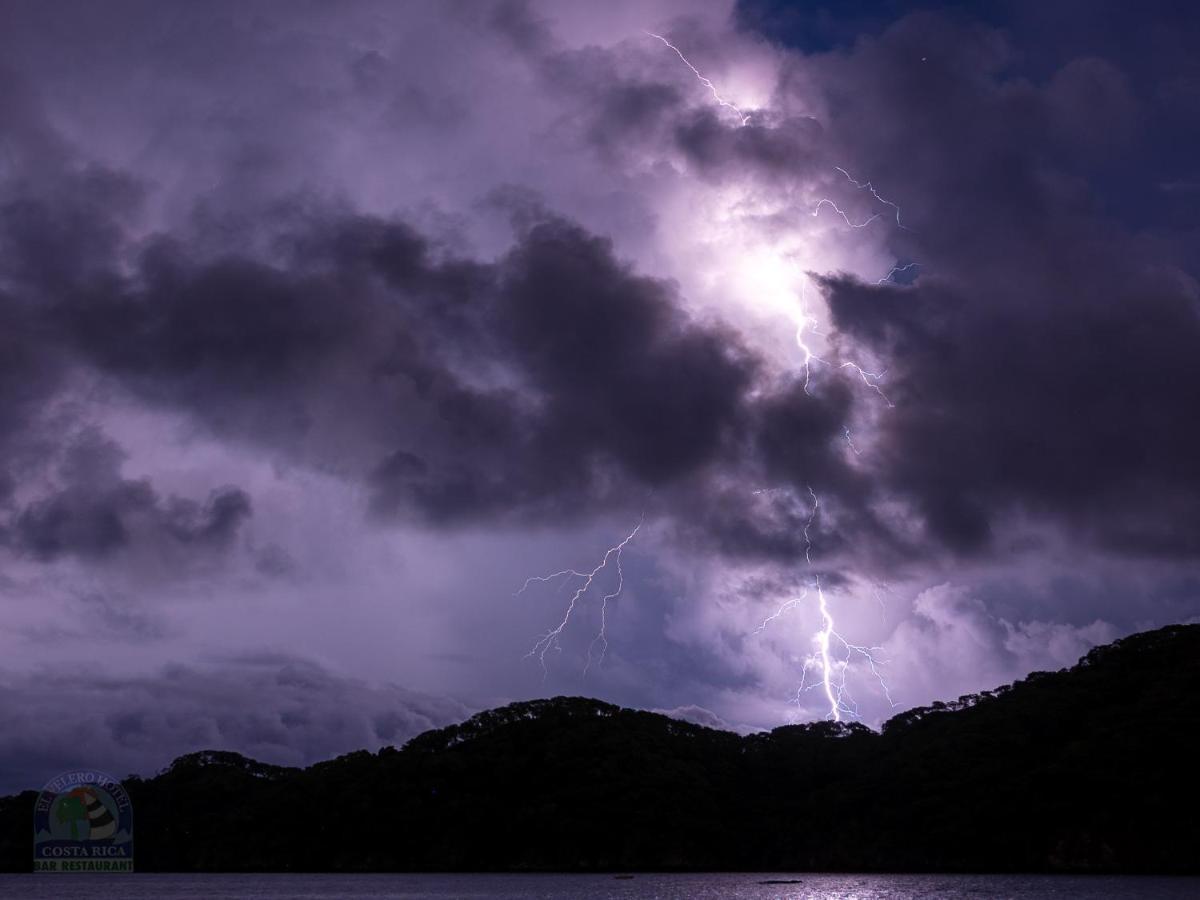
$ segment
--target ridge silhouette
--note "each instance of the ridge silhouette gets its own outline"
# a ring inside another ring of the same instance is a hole
[[[822,722],[742,736],[585,698],[567,697],[515,703],[415,737],[401,749],[362,750],[300,770],[261,763],[232,752],[207,750],[182,756],[155,777],[125,780],[134,807],[138,869],[164,871],[801,870],[1200,873],[1200,778],[1197,774],[1197,738],[1200,734],[1200,625],[1180,625],[1143,633],[1092,650],[1070,669],[1034,673],[1010,686],[902,712],[875,732],[861,725]],[[0,800],[0,870],[30,870],[33,791]]]

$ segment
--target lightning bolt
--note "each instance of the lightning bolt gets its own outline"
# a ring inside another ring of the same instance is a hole
[[[809,393],[813,362],[828,364],[825,360],[815,354],[803,337],[807,329],[816,334],[816,319],[809,315],[802,282],[801,287],[802,305],[797,324],[797,343],[803,354],[802,365],[805,373],[804,390]],[[723,97],[716,86],[695,67],[674,44],[660,34],[644,31],[646,35],[659,41],[674,52],[704,86],[708,88],[717,104],[729,109],[737,115],[742,127],[748,123],[751,116]],[[901,211],[897,204],[881,196],[870,181],[858,182],[843,167],[833,167],[858,189],[869,191],[876,201],[894,209],[897,226],[907,231],[900,218]],[[840,368],[853,370],[867,386],[881,397],[891,409],[895,406],[877,383],[885,373],[873,373],[852,362],[841,363]],[[812,215],[817,216],[823,206],[829,206],[852,228],[863,228],[883,215],[877,212],[863,222],[855,223],[832,199],[822,198],[815,206]],[[885,282],[897,274],[913,267],[915,262],[903,267],[894,267],[879,283]]]
[[[861,222],[856,223],[851,220],[848,214],[839,207],[833,200],[826,198],[822,198],[815,206],[812,213],[813,217],[817,217],[822,207],[827,206],[829,207],[844,220],[849,227],[857,229],[865,228],[883,215],[877,212]]]
[[[887,605],[883,593],[895,594],[895,592],[887,582],[876,582],[872,588],[873,594],[879,606],[882,621],[887,622]]]
[[[661,35],[647,31],[643,33],[659,41],[676,53],[679,58],[693,73],[699,82],[709,90],[717,104],[731,111],[736,114],[742,127],[748,124],[751,117],[750,113],[745,113],[736,105],[722,97],[715,85],[692,64],[677,47]]]
[[[890,707],[894,709],[897,705],[890,692],[890,688],[879,666],[886,664],[886,660],[882,660],[875,655],[883,651],[883,647],[859,645],[849,642],[837,631],[831,610],[820,584],[819,576],[814,576],[817,591],[819,611],[822,619],[822,628],[815,638],[819,653],[816,661],[821,677],[821,686],[831,709],[827,717],[835,721],[841,721],[843,717],[859,717],[858,705],[851,695],[846,684],[846,677],[852,657],[859,657],[865,662],[879,685]],[[840,659],[835,659],[830,646],[835,640],[846,655]],[[796,698],[804,688],[803,681]],[[812,668],[807,661],[806,668]]]
[[[861,190],[866,190],[871,193],[875,200],[882,204],[890,207],[894,210],[895,216],[895,220],[897,227],[907,231],[911,230],[901,222],[901,211],[899,206],[892,201],[888,200],[881,196],[870,181],[862,182],[855,180],[843,167],[835,167],[836,170],[845,176],[847,180],[857,188]]]
[[[813,638],[817,651],[806,659],[796,697],[809,688],[821,688],[829,706],[828,718],[839,723],[844,716],[857,717],[859,707],[847,690],[846,676],[852,658],[862,658],[877,680],[889,704],[895,708],[888,684],[878,668],[886,663],[875,655],[882,649],[851,643],[839,633],[818,572],[814,570],[812,555],[812,531],[820,509],[820,501],[812,486],[807,486],[812,503],[809,516],[804,526],[805,558],[823,627]],[[801,282],[801,301],[797,324],[796,341],[802,355],[805,394],[810,393],[813,363],[830,365],[809,346],[805,333],[818,334],[817,319],[809,313],[803,282]],[[717,87],[691,63],[680,50],[663,36],[647,31],[646,35],[659,41],[672,50],[710,92],[717,104],[734,112],[743,128],[751,117],[721,95]],[[572,601],[561,625],[545,635],[532,652],[544,657],[549,646],[555,646],[576,602],[608,559],[607,555],[599,568],[590,573]],[[853,361],[839,363],[838,369],[851,371],[892,409],[894,404],[878,384],[887,372],[872,373]],[[876,202],[890,208],[894,213],[896,227],[907,231],[898,204],[882,196],[870,181],[862,182],[852,177],[847,170],[839,166],[834,168],[858,189],[868,191]],[[832,199],[822,198],[815,205],[811,215],[818,217],[824,207],[829,207],[852,229],[862,229],[884,216],[879,211],[857,223]],[[787,600],[762,621],[754,633],[760,633],[789,611],[802,603],[809,595],[807,588],[797,597]],[[895,266],[878,283],[883,284],[917,264],[911,263],[905,266]],[[847,427],[844,432],[848,446],[856,455],[860,454]],[[819,684],[807,685],[808,673],[815,670],[820,674]],[[841,657],[835,656],[834,643],[841,649]]]
[[[597,664],[602,663],[608,647],[606,631],[607,623],[607,606],[609,601],[618,598],[623,590],[624,577],[620,550],[618,550],[615,560],[617,575],[617,583],[614,590],[604,595],[601,600],[600,619],[600,627],[596,636],[589,645],[583,673],[585,677],[592,663],[593,652],[597,644],[600,644],[600,651]],[[629,539],[636,534],[636,529]]]
[[[752,633],[756,635],[761,633],[767,629],[771,623],[782,617],[786,612],[799,605],[807,598],[808,592],[806,588],[799,596],[785,601],[781,604],[775,612],[764,619]]]
[[[867,190],[877,202],[893,209],[896,226],[904,231],[912,231],[901,220],[901,211],[898,204],[881,196],[871,181],[862,182],[855,179],[843,167],[835,166],[835,170],[843,175],[853,185],[860,190]],[[856,229],[863,229],[882,217],[882,213],[875,213],[860,222],[856,222],[832,199],[822,198],[815,205],[812,212],[813,217],[819,216],[822,208],[828,206],[850,227]],[[884,283],[897,273],[911,268],[916,263],[903,267],[895,267],[879,283]]]
[[[804,288],[805,282],[801,282],[801,303],[797,318],[796,342],[802,354],[801,366],[804,372],[803,388],[805,393],[811,395],[812,364],[832,365],[827,360],[817,354],[809,345],[805,337],[806,333],[821,334],[816,326],[817,320],[809,312],[806,292]],[[886,371],[870,372],[857,363],[848,361],[838,364],[837,369],[853,371],[866,386],[875,393],[892,409],[895,405],[878,383],[887,375]]]
[[[914,268],[919,268],[919,264],[914,261],[903,266],[895,266],[882,278],[877,280],[876,284],[881,285],[892,283],[896,283],[894,280],[895,276],[902,273],[910,270]]]
[[[879,386],[877,382],[886,375],[886,371],[878,373],[868,372],[854,362],[843,362],[839,368],[844,369],[849,369],[857,373],[864,384],[880,396],[885,402],[889,408],[894,408],[895,405]]]
[[[804,372],[804,380],[803,389],[806,394],[811,394],[810,389],[813,362],[827,364],[825,360],[818,356],[808,344],[805,338],[806,332],[811,331],[815,334],[820,334],[816,328],[817,320],[809,314],[804,288],[805,282],[801,282],[801,307],[797,320],[796,342],[802,354],[801,364]]]
[[[601,598],[601,622],[599,631],[588,648],[587,663],[584,669],[585,675],[590,667],[596,645],[601,644],[599,660],[602,660],[608,646],[606,630],[607,626],[607,607],[609,602],[619,597],[623,590],[624,575],[621,560],[624,549],[636,537],[644,522],[644,513],[636,525],[623,540],[608,549],[599,563],[587,573],[572,569],[565,569],[543,576],[530,576],[513,596],[521,596],[532,584],[549,582],[559,579],[578,579],[578,584],[568,603],[561,621],[538,639],[525,658],[538,658],[543,671],[543,679],[549,674],[545,656],[551,650],[560,650],[560,637],[568,625],[577,605],[592,587],[599,575],[612,563],[616,569],[617,579],[615,588]]]
[[[857,657],[865,661],[891,707],[896,708],[888,683],[878,667],[886,663],[876,656],[883,648],[851,643],[838,632],[819,574],[812,571],[811,531],[820,507],[819,499],[810,485],[812,511],[804,528],[805,556],[813,581],[822,627],[814,639],[818,652],[806,659],[796,697],[798,703],[804,690],[820,687],[829,705],[828,718],[840,723],[843,716],[858,717],[858,704],[847,691],[846,676],[852,658]],[[886,372],[870,372],[854,361],[840,363],[839,369],[852,371],[892,409],[896,406],[879,385]],[[861,182],[852,177],[846,169],[838,166],[836,170],[858,189],[868,191],[877,202],[892,208],[897,228],[911,231],[902,221],[899,205],[881,195],[871,181]],[[805,373],[805,391],[808,392],[812,361],[826,363],[813,353],[804,340],[804,324],[814,322],[803,303],[797,341],[802,351]],[[832,199],[822,198],[814,207],[812,214],[816,218],[827,205],[851,228],[862,229],[883,216],[877,212],[860,222],[854,222]],[[916,262],[894,267],[876,284],[889,283],[899,274],[917,266]],[[848,447],[856,455],[860,455],[848,428],[843,428]],[[762,622],[759,632],[794,603],[789,601],[773,616]],[[807,685],[807,676],[814,668],[820,675],[819,685]],[[835,641],[846,655],[835,660],[831,647]],[[882,608],[882,599],[876,589],[875,595]]]
[[[829,705],[828,718],[839,723],[844,716],[858,717],[858,705],[847,689],[846,676],[852,658],[857,657],[864,661],[879,684],[890,706],[896,708],[888,685],[878,667],[886,663],[875,655],[883,649],[850,643],[838,632],[819,574],[814,571],[812,556],[812,531],[820,509],[820,500],[813,488],[807,487],[812,502],[810,514],[804,526],[805,560],[813,581],[822,627],[813,639],[818,651],[805,660],[796,699],[798,703],[804,690],[820,687]],[[813,362],[828,363],[813,352],[804,339],[805,325],[816,322],[807,312],[807,304],[803,304],[796,340],[802,351],[805,375],[804,390],[808,394]],[[854,362],[843,362],[838,369],[849,369],[856,373],[864,384],[880,396],[890,409],[895,405],[877,383],[887,372],[871,373]],[[808,595],[807,589],[798,597],[786,601],[760,624],[753,634],[760,633],[789,610],[800,604]],[[856,455],[860,454],[847,427],[843,431],[848,446]],[[807,685],[808,674],[815,669],[821,675],[819,684]],[[836,660],[830,647],[836,641],[845,655]]]
[[[813,639],[816,649],[804,662],[801,681],[796,693],[797,703],[805,691],[820,688],[829,706],[828,719],[839,723],[845,717],[858,717],[859,709],[846,684],[846,676],[853,658],[860,658],[867,666],[879,684],[887,701],[892,708],[896,706],[885,678],[879,667],[887,663],[877,656],[883,648],[851,643],[838,632],[832,610],[822,584],[820,573],[814,570],[812,532],[820,510],[820,500],[813,488],[808,486],[812,506],[802,532],[805,544],[805,560],[811,576],[822,626]],[[800,604],[810,594],[806,588],[798,597],[787,600],[755,629],[754,634],[759,634],[789,610]],[[818,683],[808,684],[809,672],[817,672],[819,679]],[[840,648],[840,657],[835,647]]]

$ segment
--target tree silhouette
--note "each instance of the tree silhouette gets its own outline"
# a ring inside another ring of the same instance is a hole
[[[1014,685],[906,711],[887,721],[879,734],[858,724],[817,722],[744,737],[584,698],[527,701],[483,712],[465,722],[419,735],[402,748],[360,751],[303,770],[266,765],[230,752],[206,751],[183,756],[156,777],[125,782],[138,817],[138,866],[144,870],[199,871],[742,870],[1200,872],[1200,781],[1194,774],[1200,719],[1200,626],[1173,626],[1094,649],[1069,671],[1034,674]],[[30,866],[33,791],[0,800],[0,867],[21,872]]]

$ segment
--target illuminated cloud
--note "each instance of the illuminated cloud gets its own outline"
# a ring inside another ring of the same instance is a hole
[[[10,673],[77,660],[57,623],[82,607],[102,621],[86,661],[108,677],[152,681],[165,663],[272,652],[317,659],[331,679],[404,684],[475,707],[530,695],[577,692],[758,727],[830,714],[828,683],[809,691],[816,658],[868,724],[906,707],[1062,663],[1098,640],[1199,613],[1200,423],[1195,211],[1187,201],[1198,107],[1187,41],[1163,42],[1157,5],[1104,24],[1082,15],[1054,40],[1035,11],[1006,9],[982,21],[934,2],[792,8],[769,3],[571,3],[194,5],[131,2],[8,8],[0,113],[0,601],[11,614],[0,647]],[[578,585],[572,577],[521,587],[531,575],[592,568],[640,522],[616,569],[607,567],[554,633]],[[554,635],[546,669],[524,656],[540,635]]]

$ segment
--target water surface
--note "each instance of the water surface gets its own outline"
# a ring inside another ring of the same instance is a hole
[[[1032,876],[744,874],[654,874],[619,880],[610,875],[204,875],[139,874],[129,875],[56,874],[0,875],[0,895],[43,900],[94,900],[107,897],[203,900],[232,900],[236,898],[288,898],[292,900],[332,900],[338,898],[381,900],[484,900],[555,900],[568,897],[577,900],[800,900],[804,898],[830,898],[834,900],[917,900],[921,898],[1043,900],[1050,898],[1122,898],[1133,900],[1182,900],[1200,897],[1200,879],[1104,876]],[[766,885],[766,881],[793,881],[798,883]]]

